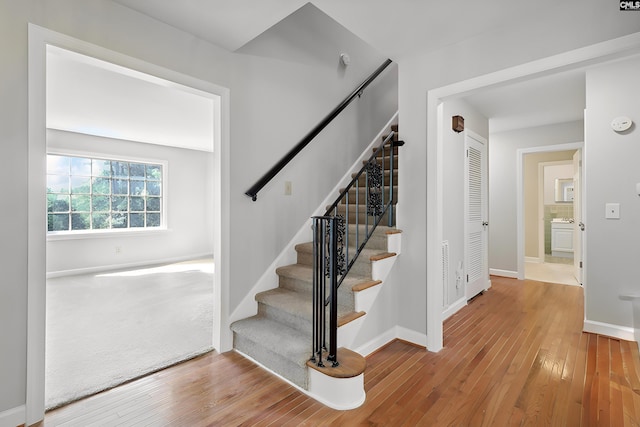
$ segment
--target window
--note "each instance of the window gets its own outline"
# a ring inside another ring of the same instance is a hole
[[[47,159],[47,206],[48,232],[57,232],[91,230],[158,228],[162,225],[163,187],[163,165],[157,164],[48,154]]]

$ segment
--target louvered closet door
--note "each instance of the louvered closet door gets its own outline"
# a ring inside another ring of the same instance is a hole
[[[466,278],[465,296],[468,300],[489,287],[488,274],[488,242],[487,187],[488,183],[487,176],[487,154],[486,139],[467,131],[465,135],[465,151],[466,157],[465,180],[465,254],[466,264],[465,268]]]

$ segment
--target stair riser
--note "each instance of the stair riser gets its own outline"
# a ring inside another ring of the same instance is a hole
[[[384,170],[389,170],[390,168],[390,157],[385,155],[384,162],[380,155],[380,157],[376,160],[376,164],[382,165]],[[398,157],[396,154],[394,157],[394,169],[395,171],[398,167]],[[367,161],[363,161],[363,165],[367,163]]]
[[[234,348],[252,358],[290,381],[306,390],[308,387],[308,376],[306,364],[301,366],[264,347],[260,344],[246,338],[241,335],[234,333]],[[310,340],[310,349],[311,347],[311,338]]]
[[[269,318],[309,336],[310,347],[312,340],[312,330],[313,326],[310,313],[308,317],[301,317],[285,311],[273,306],[260,303],[258,305],[258,314]],[[327,308],[326,318],[327,320],[326,329],[327,337],[329,332],[329,312]],[[354,308],[347,308],[341,305],[339,312],[352,311]]]
[[[305,280],[284,276],[279,276],[279,286],[293,291],[307,293],[309,297],[310,302],[312,298],[312,279]],[[341,304],[350,307],[355,307],[353,292],[345,286],[341,286],[338,291],[338,298]]]
[[[386,235],[379,235],[373,234],[367,242],[366,247],[370,249],[379,249],[383,251],[387,251],[387,239]],[[355,245],[356,241],[356,236],[354,231],[353,233],[349,233],[349,245]],[[365,236],[364,232],[359,234],[358,239],[359,237],[359,243],[361,244]]]
[[[310,313],[308,318],[297,316],[272,306],[267,305],[262,303],[258,303],[258,314],[269,318],[301,332],[309,335],[309,341],[311,344],[311,334],[312,330],[311,315]]]
[[[389,144],[386,144],[383,150],[386,156],[387,155],[391,152]],[[393,148],[393,152],[396,156],[398,154],[399,148],[400,147],[394,146]],[[376,153],[374,152],[379,148],[377,147],[372,149],[372,153]],[[396,136],[395,141],[397,141],[398,140]]]
[[[364,209],[360,209],[358,220],[359,224],[364,225],[367,218],[365,214]],[[350,208],[349,211],[349,216],[348,216],[350,224],[355,224],[356,218],[355,209]],[[346,211],[345,208],[346,205],[338,205],[337,213],[344,216]],[[388,212],[383,215],[380,225],[388,225]],[[374,225],[374,217],[368,216],[369,225]],[[394,215],[393,217],[394,221],[391,225],[395,225],[395,220],[396,216],[395,213],[395,205],[392,207]]]
[[[356,260],[351,269],[350,273],[363,276],[371,276],[371,262],[359,256]],[[298,252],[297,262],[300,264],[312,266],[313,264],[313,256],[311,253],[303,252]],[[353,252],[354,251],[350,250],[349,255],[351,257],[353,256]]]
[[[393,185],[398,185],[398,171],[396,168],[393,172]],[[366,178],[364,174],[362,174],[358,180],[361,187],[364,187],[366,184]],[[390,185],[391,180],[389,178],[390,176],[388,171],[387,171],[384,176],[384,185]],[[351,175],[351,178],[355,178],[355,175]]]
[[[362,187],[357,189],[350,189],[348,199],[346,197],[342,199],[342,204],[348,203],[353,205],[358,204],[363,204],[367,201],[368,192],[366,188]],[[386,203],[388,201],[389,191],[388,187],[384,187],[384,197]],[[395,202],[397,203],[398,199],[397,187],[395,187],[393,191],[393,197]],[[356,194],[359,196],[356,199]]]

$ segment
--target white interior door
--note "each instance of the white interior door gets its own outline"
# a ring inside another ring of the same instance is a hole
[[[583,261],[582,258],[582,235],[584,226],[582,219],[582,150],[577,150],[573,155],[574,181],[574,226],[573,239],[574,261],[574,274],[578,283],[582,284]]]
[[[488,211],[487,194],[488,190],[487,167],[487,140],[469,131],[465,131],[465,238],[465,268],[466,280],[465,295],[468,300],[489,287],[488,264]]]

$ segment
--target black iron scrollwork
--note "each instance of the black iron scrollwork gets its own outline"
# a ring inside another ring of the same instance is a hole
[[[383,169],[381,165],[371,161],[367,166],[367,182],[368,186],[367,193],[368,191],[367,214],[369,216],[380,216],[383,210],[381,189],[383,184]]]
[[[335,230],[337,242],[336,253],[337,262],[336,263],[336,275],[339,276],[344,274],[346,270],[346,257],[344,249],[345,235],[346,229],[344,216],[339,215],[335,217],[336,219],[336,230]],[[325,261],[325,276],[330,277],[330,252],[328,249]],[[327,229],[325,239],[326,244],[329,245],[330,237],[330,232],[328,227]]]

